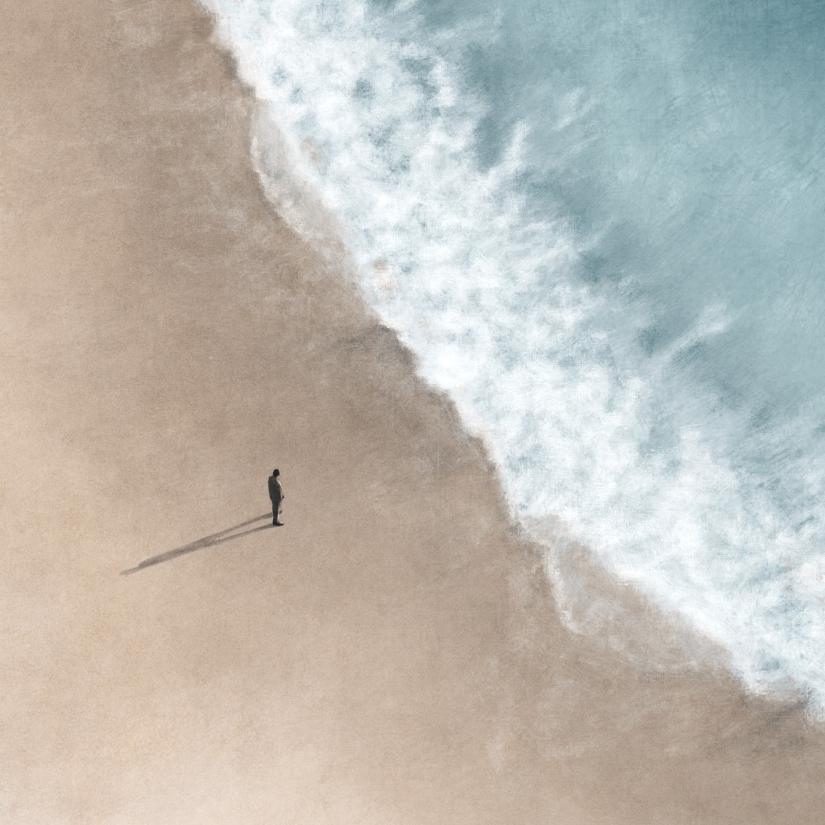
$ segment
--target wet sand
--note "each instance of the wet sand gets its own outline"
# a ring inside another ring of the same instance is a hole
[[[411,359],[366,311],[349,282],[292,234],[267,205],[247,156],[252,102],[235,80],[230,60],[211,41],[211,22],[188,1],[79,0],[65,8],[34,0],[5,9],[0,52],[0,229],[3,252],[0,337],[6,398],[0,410],[2,640],[0,652],[0,821],[6,823],[245,823],[442,823],[757,824],[812,825],[825,820],[825,740],[797,706],[750,698],[719,668],[659,670],[638,665],[666,633],[641,601],[600,636],[572,635],[560,625],[537,553],[509,525],[497,482],[479,444],[464,435],[449,404],[417,382]],[[267,528],[266,477],[275,465],[283,472],[285,528]],[[634,664],[610,651],[610,637],[635,632]]]

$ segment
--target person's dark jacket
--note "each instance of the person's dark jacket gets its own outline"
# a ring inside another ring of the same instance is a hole
[[[279,502],[283,497],[282,489],[279,480],[274,476],[269,476],[268,481],[269,496],[272,502]]]

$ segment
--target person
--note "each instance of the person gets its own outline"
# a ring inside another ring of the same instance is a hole
[[[279,479],[280,473],[278,469],[274,469],[271,476],[268,479],[268,488],[270,499],[272,503],[273,522],[273,526],[283,526],[283,524],[279,519],[281,503],[285,497]]]

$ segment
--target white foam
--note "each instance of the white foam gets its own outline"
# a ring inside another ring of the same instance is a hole
[[[497,467],[515,518],[525,525],[563,524],[564,534],[585,541],[605,566],[730,651],[732,667],[754,691],[793,689],[811,697],[815,709],[825,708],[825,613],[820,595],[823,572],[819,515],[795,529],[759,481],[744,476],[725,452],[720,434],[741,424],[678,366],[684,352],[737,322],[716,306],[664,353],[651,359],[638,349],[637,334],[647,323],[645,307],[620,295],[593,291],[578,276],[582,250],[597,238],[578,238],[561,214],[532,219],[518,183],[524,167],[526,124],[517,127],[502,162],[484,171],[476,161],[475,131],[486,113],[482,102],[467,94],[439,44],[415,42],[414,2],[381,15],[361,0],[332,4],[295,0],[203,0],[218,16],[220,36],[236,55],[241,76],[254,88],[279,131],[258,130],[255,151],[269,194],[283,214],[310,239],[324,240],[333,221],[347,247],[366,299],[417,355],[423,377],[452,396],[468,429],[482,436]],[[564,130],[592,106],[583,90],[560,100],[558,130]],[[822,489],[823,477],[800,463],[800,484],[811,497]]]

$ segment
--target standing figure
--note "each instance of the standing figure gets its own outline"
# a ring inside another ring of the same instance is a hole
[[[279,520],[279,515],[282,501],[285,497],[283,494],[282,488],[278,478],[280,474],[278,469],[274,469],[271,476],[268,479],[268,486],[269,496],[272,504],[273,526],[284,526]]]

